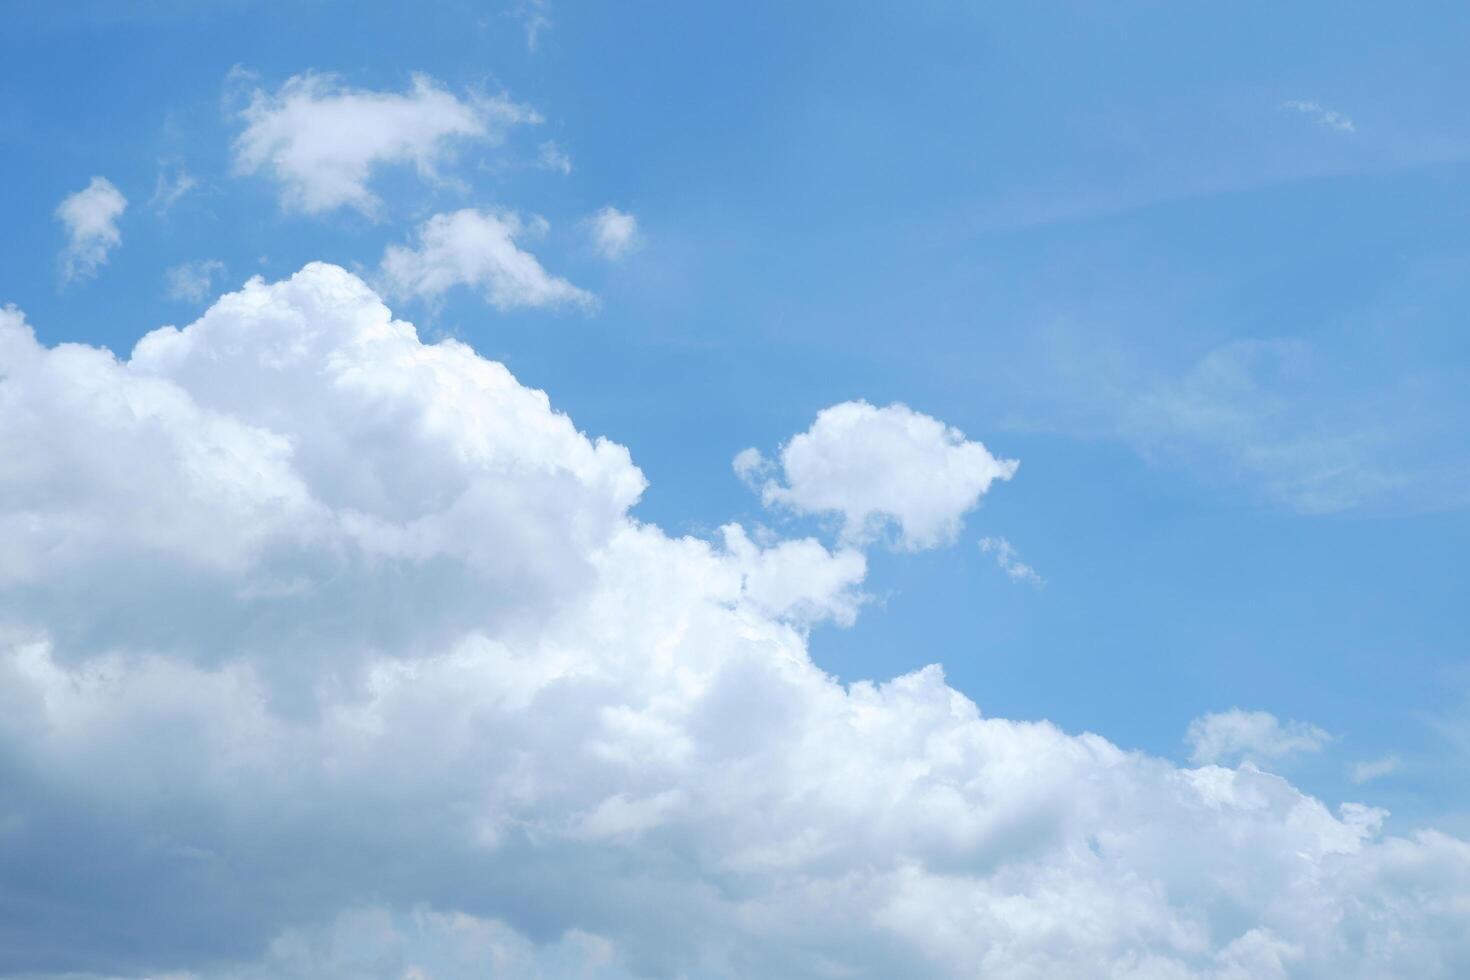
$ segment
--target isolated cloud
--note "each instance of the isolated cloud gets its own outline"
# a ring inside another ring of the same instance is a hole
[[[226,268],[221,260],[208,259],[190,261],[171,267],[164,272],[168,296],[173,299],[199,303],[212,295],[215,277],[221,275]]]
[[[733,462],[737,473],[754,486],[765,474],[779,468],[783,482],[766,478],[759,488],[766,506],[780,505],[800,514],[836,513],[842,517],[842,539],[856,544],[873,540],[890,522],[899,528],[898,545],[905,550],[922,550],[951,542],[958,533],[963,515],[975,507],[994,480],[1009,480],[1019,463],[993,457],[981,443],[969,441],[961,431],[898,403],[879,409],[863,401],[851,401],[821,410],[810,429],[791,438],[772,462],[753,449],[744,450]]]
[[[607,205],[593,215],[589,222],[594,245],[600,255],[609,260],[617,260],[637,249],[641,242],[637,221],[633,215]]]
[[[549,274],[534,256],[519,247],[516,240],[541,230],[534,221],[529,226],[512,212],[493,213],[469,209],[433,216],[419,227],[415,247],[389,245],[381,262],[381,276],[387,292],[396,296],[434,298],[459,285],[483,290],[487,302],[501,310],[534,307],[577,306],[588,310],[596,305],[595,297],[564,279]]]
[[[181,166],[161,163],[156,180],[154,192],[148,203],[150,207],[161,214],[166,213],[184,196],[200,186],[198,180]]]
[[[545,169],[554,170],[563,174],[570,174],[574,168],[570,155],[563,150],[553,141],[540,143],[538,161],[539,165]]]
[[[404,93],[369,91],[346,86],[335,75],[310,73],[291,77],[275,94],[256,90],[241,115],[247,126],[234,142],[234,167],[238,174],[267,174],[280,183],[282,207],[314,214],[348,206],[373,216],[382,204],[367,186],[374,172],[385,165],[412,165],[423,179],[438,180],[440,166],[451,159],[456,143],[469,140],[496,141],[511,124],[539,122],[535,112],[502,96],[456,96],[427,76],[416,74]]]
[[[1356,127],[1352,119],[1341,113],[1326,108],[1311,100],[1288,100],[1282,104],[1282,108],[1298,112],[1313,117],[1319,126],[1346,134],[1356,133]]]
[[[453,340],[427,346],[352,274],[319,263],[280,283],[249,282],[186,328],[151,332],[125,361],[86,345],[41,346],[17,311],[0,313],[0,664],[0,859],[8,910],[0,919],[0,975],[425,980],[543,976],[1454,977],[1469,969],[1470,844],[1436,832],[1384,836],[1381,811],[1348,803],[1334,811],[1257,766],[1182,768],[1044,723],[986,718],[932,666],[888,681],[841,683],[811,663],[805,634],[814,617],[851,618],[862,556],[725,527],[717,543],[670,535],[629,515],[645,484],[623,447],[587,436],[503,368]],[[931,419],[941,435],[920,442],[974,492],[971,443]],[[888,496],[905,534],[939,533],[954,510]],[[850,404],[830,411],[881,413],[875,443],[915,412]],[[808,440],[830,448],[824,412]]]
[[[1249,712],[1234,708],[1224,712],[1203,715],[1190,721],[1186,735],[1186,742],[1191,748],[1191,761],[1202,764],[1219,763],[1242,760],[1263,763],[1293,754],[1318,751],[1332,740],[1329,734],[1313,725],[1292,721],[1284,725],[1271,713],[1260,711]]]
[[[1020,560],[1019,554],[1005,537],[985,537],[978,542],[982,552],[994,555],[997,565],[1013,580],[1039,586],[1044,584],[1044,580],[1035,569]]]
[[[1383,758],[1356,763],[1349,767],[1349,777],[1354,784],[1361,784],[1393,774],[1402,768],[1402,761],[1397,755],[1390,755]]]
[[[524,30],[526,44],[528,51],[535,52],[538,48],[542,34],[554,27],[549,14],[550,5],[546,0],[519,0],[511,12],[521,23]]]
[[[66,282],[95,276],[99,266],[107,263],[110,251],[122,243],[117,223],[127,206],[127,200],[109,180],[94,175],[87,187],[66,198],[58,205],[55,214],[67,230],[68,243],[61,255],[62,275]]]

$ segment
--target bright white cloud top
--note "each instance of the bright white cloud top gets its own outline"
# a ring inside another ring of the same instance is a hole
[[[432,299],[459,285],[482,289],[487,302],[498,309],[574,306],[587,310],[596,307],[595,296],[546,271],[535,256],[519,247],[516,240],[545,231],[545,221],[525,222],[513,212],[490,213],[469,209],[433,216],[418,228],[415,247],[389,245],[381,262],[381,278],[391,295]]]
[[[879,409],[863,401],[849,401],[822,410],[808,430],[795,436],[781,448],[774,462],[754,449],[745,450],[734,459],[735,471],[752,484],[777,467],[783,480],[766,479],[760,486],[763,502],[802,514],[835,514],[841,517],[843,540],[855,543],[871,542],[890,524],[898,528],[898,546],[914,551],[951,543],[960,530],[962,517],[975,507],[994,481],[1011,479],[1019,463],[996,458],[979,442],[969,441],[961,431],[898,403]]]
[[[94,277],[100,266],[107,263],[110,252],[122,243],[117,221],[127,208],[127,199],[108,179],[94,175],[87,187],[65,198],[56,208],[55,215],[66,229],[68,242],[60,256],[64,282]]]
[[[282,207],[311,214],[347,206],[375,216],[382,203],[368,185],[378,167],[410,164],[425,180],[438,180],[440,167],[451,159],[457,144],[468,140],[496,142],[510,125],[539,122],[536,112],[503,96],[455,95],[425,75],[414,75],[407,91],[400,93],[352,89],[330,74],[309,73],[292,77],[274,93],[255,90],[241,116],[247,126],[234,143],[234,164],[237,174],[265,174],[280,183]]]
[[[426,345],[355,276],[316,263],[281,283],[250,282],[187,327],[149,333],[126,361],[87,345],[40,346],[18,311],[0,313],[0,711],[9,897],[0,944],[52,969],[209,978],[559,976],[926,976],[1199,978],[1453,976],[1470,971],[1470,843],[1437,833],[1383,836],[1380,811],[1348,803],[1336,812],[1256,766],[1183,768],[1046,724],[985,717],[932,667],[882,683],[840,684],[810,661],[804,631],[817,618],[852,621],[865,568],[855,551],[723,529],[720,544],[670,535],[630,515],[646,483],[623,446],[586,435],[498,364],[451,340]],[[907,548],[950,539],[962,514],[1016,467],[927,415],[855,402],[832,407],[782,449],[770,499],[800,511],[839,513],[848,541],[892,520]],[[81,908],[48,900],[45,882],[85,882]]]

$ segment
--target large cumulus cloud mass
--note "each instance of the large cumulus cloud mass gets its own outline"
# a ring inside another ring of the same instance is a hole
[[[1438,833],[1384,836],[1381,811],[1348,803],[1334,810],[1255,766],[1182,768],[1049,725],[987,718],[933,667],[880,683],[840,684],[808,659],[806,633],[820,619],[850,623],[863,603],[861,553],[725,528],[716,542],[670,536],[629,516],[645,484],[624,447],[582,434],[539,393],[459,342],[425,344],[360,281],[340,268],[312,264],[286,282],[247,284],[186,328],[151,332],[125,361],[92,346],[41,346],[18,311],[0,312],[0,976],[445,979],[487,976],[1424,977],[1470,975],[1470,844]]]

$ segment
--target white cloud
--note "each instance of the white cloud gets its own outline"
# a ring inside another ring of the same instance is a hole
[[[573,165],[571,157],[554,142],[548,141],[540,144],[538,160],[539,165],[545,169],[554,170],[566,175],[572,173]]]
[[[739,524],[730,524],[721,528],[725,549],[738,562],[743,581],[743,594],[753,606],[769,616],[809,623],[831,618],[841,625],[850,625],[856,620],[858,608],[868,598],[857,590],[866,575],[866,558],[859,552],[850,548],[831,553],[814,539],[785,540],[764,548],[757,545]]]
[[[1282,725],[1276,717],[1264,711],[1249,712],[1236,708],[1223,712],[1203,715],[1190,721],[1185,739],[1191,748],[1191,760],[1197,763],[1205,764],[1236,760],[1260,762],[1282,758],[1293,754],[1318,751],[1333,739],[1329,734],[1313,725],[1295,721]]]
[[[572,306],[593,309],[597,298],[564,279],[549,274],[534,256],[519,247],[516,240],[545,229],[542,221],[524,222],[512,212],[491,213],[469,209],[433,216],[419,227],[415,247],[389,245],[381,262],[381,278],[391,295],[434,298],[459,285],[482,289],[487,302],[502,310],[521,308]]]
[[[1383,758],[1355,763],[1349,767],[1349,777],[1354,784],[1362,784],[1398,772],[1402,767],[1402,761],[1397,755],[1390,755]]]
[[[796,435],[780,449],[777,461],[768,461],[755,449],[744,450],[734,461],[735,470],[750,484],[779,467],[784,483],[768,478],[759,487],[766,506],[780,505],[800,514],[836,513],[842,517],[842,538],[849,543],[869,543],[890,523],[899,527],[898,546],[906,550],[922,550],[951,542],[959,532],[963,515],[975,507],[994,480],[1010,480],[1019,463],[993,457],[980,442],[968,441],[961,431],[898,403],[879,409],[860,400],[823,408],[808,431]]]
[[[173,299],[196,303],[201,302],[212,294],[215,276],[222,275],[225,269],[224,263],[219,260],[209,259],[190,261],[171,267],[164,272],[168,296]]]
[[[1341,113],[1325,108],[1313,100],[1289,100],[1282,103],[1281,108],[1298,112],[1313,117],[1318,125],[1341,133],[1352,134],[1356,132],[1356,127],[1352,119]]]
[[[609,260],[617,260],[637,249],[642,244],[636,218],[632,214],[620,211],[614,207],[605,206],[588,219],[594,245],[600,255]]]
[[[978,542],[982,552],[994,555],[997,565],[1013,580],[1039,586],[1044,585],[1044,579],[1029,565],[1019,560],[1019,554],[1005,537],[985,537]]]
[[[457,140],[496,141],[511,124],[540,122],[535,112],[506,98],[475,95],[459,98],[425,75],[414,75],[409,89],[401,94],[348,88],[336,76],[310,73],[290,78],[275,94],[256,90],[242,114],[246,127],[234,142],[234,168],[240,174],[265,174],[280,182],[282,207],[314,214],[348,206],[372,216],[378,212],[382,203],[367,185],[376,170],[387,165],[412,165],[423,179],[438,180],[440,167],[451,158]]]
[[[127,206],[127,200],[109,180],[94,175],[87,187],[67,197],[58,205],[55,214],[67,229],[68,243],[61,256],[63,280],[70,281],[94,277],[100,265],[107,264],[110,251],[122,243],[117,223]]]
[[[861,578],[860,555],[724,529],[719,543],[669,535],[629,514],[645,483],[623,447],[584,435],[541,394],[454,340],[426,345],[351,274],[315,264],[283,283],[250,282],[187,327],[150,333],[125,361],[87,345],[42,346],[16,311],[0,313],[0,717],[0,865],[5,868],[8,913],[0,919],[0,974],[158,976],[160,967],[197,980],[342,978],[452,980],[477,976],[1090,976],[1158,978],[1461,976],[1469,966],[1470,843],[1435,832],[1385,836],[1381,811],[1349,803],[1335,810],[1254,766],[1185,769],[1044,723],[985,717],[932,666],[882,683],[841,683],[811,663],[805,635],[813,614],[844,620]],[[972,444],[939,429],[948,450]]]

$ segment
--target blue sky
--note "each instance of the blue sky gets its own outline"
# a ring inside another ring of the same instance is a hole
[[[811,660],[843,681],[883,680],[933,664],[987,716],[1050,722],[1184,765],[1190,720],[1240,707],[1331,736],[1269,762],[1308,795],[1387,808],[1387,829],[1470,833],[1466,554],[1470,539],[1470,152],[1463,43],[1470,13],[1457,4],[1032,5],[994,10],[971,4],[430,4],[422,5],[291,3],[3,5],[0,77],[0,301],[20,307],[43,345],[75,341],[125,354],[150,329],[193,322],[216,297],[256,275],[275,283],[316,259],[342,266],[385,294],[384,249],[408,245],[430,216],[472,207],[545,217],[518,240],[551,273],[597,299],[499,310],[476,288],[391,295],[389,305],[427,340],[458,338],[548,396],[583,432],[627,446],[649,485],[631,515],[671,534],[713,539],[727,520],[842,545],[831,516],[766,506],[730,465],[746,446],[771,454],[838,402],[903,403],[1022,465],[969,512],[953,545],[925,550],[867,543],[866,603],[856,624],[811,627]],[[502,97],[538,115],[492,139],[455,141],[428,178],[406,165],[371,169],[376,208],[293,209],[269,167],[242,174],[238,148],[252,94],[269,99],[306,72],[361,92],[405,93],[419,72],[455,100]],[[92,275],[65,277],[59,202],[102,175],[127,199],[114,245]],[[615,259],[599,253],[589,222],[605,206],[636,218],[637,245]],[[171,296],[168,269],[214,261],[204,291]],[[1008,574],[982,539],[1005,539],[1044,582]]]

